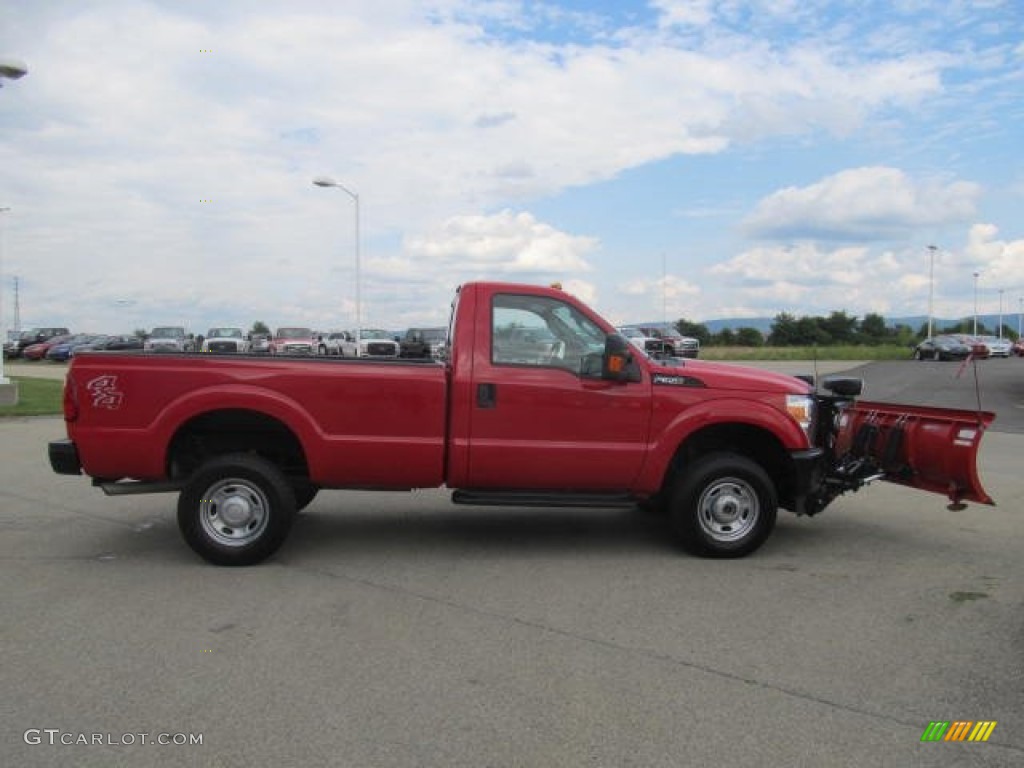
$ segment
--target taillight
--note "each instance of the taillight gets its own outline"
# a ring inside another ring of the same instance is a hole
[[[65,422],[71,422],[77,420],[79,413],[77,394],[72,377],[68,375],[65,382],[63,393],[63,412]]]

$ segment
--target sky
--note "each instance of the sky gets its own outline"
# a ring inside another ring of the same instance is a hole
[[[15,275],[20,323],[109,333],[181,323],[197,334],[214,325],[307,325],[319,330],[354,328],[358,274],[362,325],[392,330],[445,323],[456,285],[479,279],[562,285],[613,322],[846,313],[959,317],[1005,311],[1013,328],[1024,294],[1024,8],[1023,0],[647,0],[293,0],[281,4],[254,0],[5,0],[0,6],[0,60],[19,59],[29,73],[0,87],[0,208],[3,325],[13,326]],[[314,186],[325,175],[343,186]]]

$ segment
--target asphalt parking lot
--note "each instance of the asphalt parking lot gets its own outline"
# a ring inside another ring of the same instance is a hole
[[[323,493],[303,515],[281,553],[268,564],[248,569],[219,569],[200,562],[178,538],[171,495],[106,498],[83,478],[56,476],[45,461],[45,443],[63,433],[57,417],[0,422],[0,571],[3,583],[3,763],[18,766],[201,765],[474,766],[1015,766],[1024,763],[1024,581],[1020,565],[1024,541],[1023,400],[1015,383],[1024,373],[1024,360],[979,370],[985,407],[1000,412],[980,451],[981,478],[999,506],[948,511],[942,498],[880,483],[843,498],[814,520],[782,514],[775,534],[758,554],[740,561],[716,562],[687,557],[672,547],[664,521],[634,512],[575,510],[498,510],[452,507],[440,490],[407,494]],[[964,376],[951,384],[955,363],[859,366],[872,399],[904,400],[896,390],[963,398]],[[922,732],[933,720],[997,721],[988,743],[921,743]],[[153,744],[160,734],[202,736],[202,744]],[[906,383],[911,371],[931,388]]]

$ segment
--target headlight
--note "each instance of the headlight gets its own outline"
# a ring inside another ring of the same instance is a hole
[[[809,438],[811,437],[811,429],[814,417],[814,399],[809,395],[786,395],[786,409],[790,416],[799,423],[802,428]]]

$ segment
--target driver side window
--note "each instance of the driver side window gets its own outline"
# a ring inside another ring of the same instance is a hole
[[[495,364],[560,368],[579,374],[583,357],[603,349],[605,334],[599,327],[567,303],[546,297],[501,294],[494,297],[492,309],[492,349],[491,362]]]

